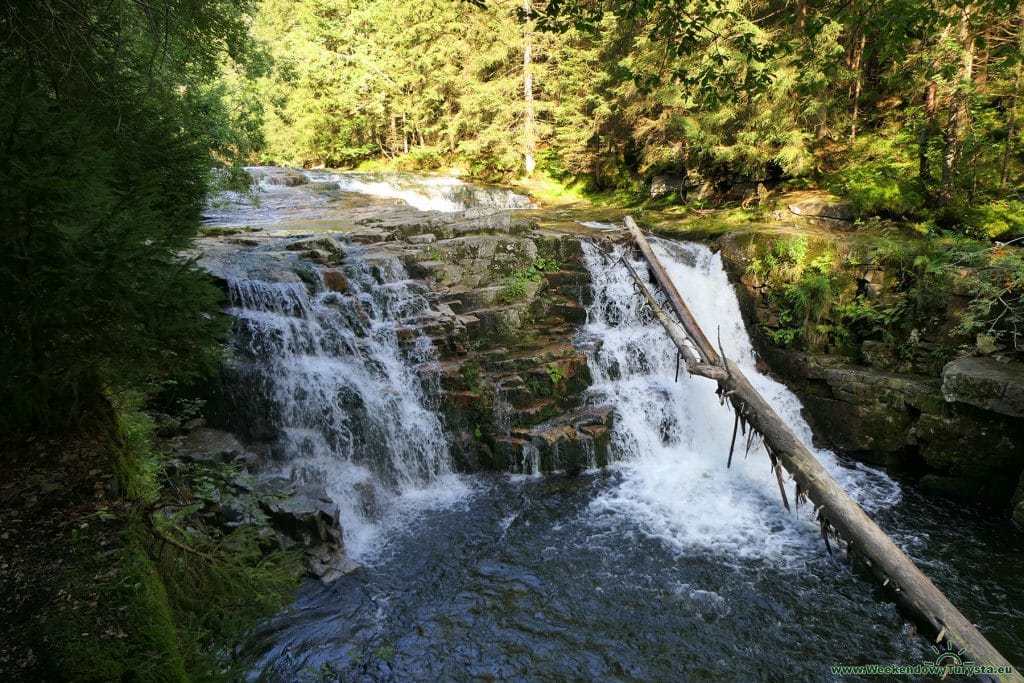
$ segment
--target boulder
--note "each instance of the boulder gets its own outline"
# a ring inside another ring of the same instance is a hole
[[[1018,425],[1013,424],[1015,418],[1005,418],[965,406],[948,416],[923,414],[913,430],[922,459],[934,471],[956,477],[998,484],[1004,503],[1009,500],[1024,463],[1024,450]]]
[[[269,174],[263,177],[263,182],[268,185],[293,187],[307,184],[308,180],[304,174],[296,171],[285,171]]]
[[[349,290],[349,284],[346,276],[343,270],[339,269],[324,269],[322,272],[324,285],[328,290],[340,293],[347,293]]]
[[[681,195],[684,193],[687,185],[687,176],[684,174],[663,174],[652,177],[650,184],[650,197],[655,198],[677,192]]]
[[[1012,417],[1024,417],[1024,364],[1014,362],[1004,363],[994,358],[982,357],[967,357],[953,360],[945,366],[942,372],[942,392],[946,402],[960,402]]]
[[[495,436],[493,440],[492,457],[493,455],[492,467],[496,470],[511,470],[519,466],[522,462],[524,449],[530,443],[526,439],[507,436]]]
[[[285,249],[292,251],[320,253],[326,254],[330,257],[339,258],[344,255],[341,245],[335,240],[328,236],[317,236],[296,240],[286,244]]]
[[[182,459],[195,462],[225,462],[236,459],[242,459],[246,454],[246,450],[234,435],[225,431],[211,428],[199,428],[184,436],[174,450],[176,455]]]
[[[788,205],[790,212],[799,216],[811,218],[821,218],[842,221],[853,221],[856,217],[855,211],[852,204],[828,195],[819,195],[798,199]]]
[[[308,484],[283,483],[280,477],[263,481],[265,491],[269,487],[272,492],[261,501],[261,507],[268,516],[276,529],[307,547],[325,543],[339,547],[343,547],[339,508],[320,486]]]
[[[615,413],[611,406],[589,406],[574,410],[531,428],[524,435],[536,451],[540,460],[540,468],[542,472],[563,471],[572,474],[589,468],[606,466],[608,462],[608,447]]]
[[[345,555],[344,551],[339,547],[333,547],[325,545],[321,545],[307,550],[303,558],[304,564],[309,574],[320,579],[325,584],[329,584],[341,577],[354,573],[360,569],[360,565]]]
[[[876,370],[885,371],[891,371],[897,366],[897,359],[895,349],[893,345],[885,342],[874,340],[866,340],[862,343],[861,350],[861,354],[865,363]]]

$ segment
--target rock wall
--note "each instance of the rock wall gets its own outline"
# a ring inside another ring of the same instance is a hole
[[[770,294],[770,286],[749,271],[754,254],[765,251],[765,243],[778,238],[778,232],[751,232],[728,234],[718,241],[725,267],[734,281],[748,328],[767,367],[801,396],[809,420],[822,444],[864,461],[899,469],[918,476],[922,488],[935,494],[1012,509],[1016,521],[1024,525],[1024,488],[1019,484],[1024,468],[1024,365],[1001,357],[965,356],[936,366],[934,350],[954,326],[965,304],[964,293],[953,288],[928,337],[915,340],[915,355],[898,359],[891,344],[865,339],[854,354],[815,353],[777,348],[765,333],[779,327],[779,311]],[[859,262],[850,257],[846,285],[868,297],[883,296],[892,283],[886,277],[884,265]],[[810,238],[834,249],[842,249],[842,237],[818,233]]]
[[[475,234],[440,239],[424,231],[409,239],[419,246],[405,258],[410,272],[430,283],[436,310],[441,313],[430,333],[440,357],[437,367],[423,367],[425,377],[436,377],[440,407],[452,434],[459,465],[463,470],[536,471],[574,471],[606,464],[612,412],[609,408],[583,406],[583,394],[592,382],[584,352],[574,344],[576,328],[586,322],[586,306],[590,301],[590,284],[577,237],[533,231],[517,235]]]

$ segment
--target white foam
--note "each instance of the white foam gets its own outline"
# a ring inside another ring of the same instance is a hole
[[[327,290],[320,281],[312,294],[304,283],[278,283],[240,277],[229,278],[234,315],[239,319],[236,350],[251,360],[237,368],[243,377],[239,395],[251,390],[255,403],[266,405],[270,414],[260,417],[277,432],[281,476],[321,483],[340,507],[347,553],[361,562],[378,551],[385,531],[418,510],[448,506],[465,497],[470,489],[453,474],[446,435],[437,414],[430,409],[415,365],[433,358],[433,348],[425,336],[410,348],[401,348],[395,328],[403,319],[421,314],[429,307],[419,285],[411,281],[397,258],[378,264],[377,272],[389,280],[379,284],[366,264],[353,256],[346,267],[352,295],[343,296]]]
[[[799,516],[785,512],[766,452],[757,446],[745,457],[745,438],[739,437],[731,469],[726,468],[734,417],[730,409],[719,404],[713,381],[680,373],[679,383],[674,382],[676,350],[659,324],[641,310],[641,301],[625,268],[615,267],[592,245],[585,245],[586,261],[593,279],[594,299],[585,333],[601,342],[588,358],[596,382],[593,392],[616,407],[616,423],[612,438],[612,454],[623,476],[621,483],[596,498],[590,509],[598,521],[607,515],[627,515],[647,533],[681,552],[697,547],[740,558],[762,558],[782,562],[798,561],[802,551],[818,551],[808,508]],[[741,366],[752,382],[804,442],[810,444],[811,430],[800,414],[799,400],[782,385],[756,371],[754,354],[739,311],[738,303],[718,256],[702,246],[653,240],[653,246],[706,334],[714,340],[719,335],[726,355]],[[864,467],[853,469],[841,467],[832,452],[814,450],[826,468],[869,510],[891,505],[899,500],[899,487],[884,474]],[[638,261],[637,272],[647,272]],[[792,500],[792,484],[787,485]]]
[[[337,173],[306,171],[306,176],[315,181],[336,182],[341,191],[398,199],[422,211],[434,211],[450,213],[464,211],[470,208],[519,209],[530,208],[531,204],[529,198],[506,189],[474,186],[467,184],[456,178],[447,176],[424,176],[396,173],[363,173],[359,172]]]

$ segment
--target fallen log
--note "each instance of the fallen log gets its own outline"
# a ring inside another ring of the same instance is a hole
[[[937,633],[936,642],[946,639],[958,650],[965,650],[962,659],[992,669],[992,673],[980,673],[979,678],[1024,683],[1024,679],[983,635],[946,597],[834,479],[748,380],[737,365],[719,355],[703,333],[656,255],[632,218],[627,215],[625,223],[636,245],[647,261],[655,280],[666,295],[668,305],[681,324],[686,337],[678,331],[676,322],[658,304],[645,284],[624,259],[641,292],[685,359],[690,373],[717,381],[719,394],[730,400],[739,417],[759,433],[776,467],[784,467],[797,484],[798,498],[808,496],[815,506],[825,542],[831,552],[828,536],[833,532],[847,543],[848,554],[858,558],[887,587],[895,592],[901,605]],[[696,359],[687,339],[695,346],[701,362]],[[782,489],[781,472],[775,469]]]

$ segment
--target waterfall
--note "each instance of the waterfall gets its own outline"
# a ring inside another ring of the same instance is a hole
[[[373,551],[382,527],[408,512],[409,504],[456,496],[466,488],[453,477],[446,437],[437,414],[430,408],[417,367],[433,358],[432,344],[414,324],[402,325],[429,311],[423,286],[409,279],[401,263],[393,256],[367,263],[352,247],[345,265],[348,293],[338,293],[325,286],[321,271],[309,267],[304,281],[271,281],[245,276],[229,277],[231,312],[236,318],[232,372],[241,428],[252,436],[272,441],[276,466],[284,476],[321,482],[341,507],[347,552],[358,560]]]
[[[388,173],[354,172],[338,173],[307,171],[305,175],[315,182],[335,182],[341,191],[398,199],[422,211],[458,212],[470,209],[528,209],[533,206],[529,198],[508,189],[471,185],[449,176],[427,176],[392,172]]]
[[[588,355],[597,399],[616,405],[616,422],[610,451],[623,476],[619,485],[599,496],[591,505],[592,513],[629,516],[649,534],[684,552],[695,547],[737,557],[752,557],[790,561],[816,545],[809,505],[798,515],[785,512],[766,452],[757,444],[746,454],[746,437],[739,436],[731,469],[725,468],[735,416],[718,401],[713,380],[687,375],[684,368],[675,383],[676,350],[658,322],[644,310],[626,268],[612,265],[622,254],[621,248],[609,257],[593,244],[584,244],[585,261],[592,277],[593,297],[584,334],[597,341]],[[714,340],[720,336],[724,354],[738,364],[754,385],[805,443],[811,445],[812,432],[800,413],[800,402],[787,388],[756,370],[754,353],[733,291],[718,256],[703,246],[654,239],[651,243],[706,334]],[[844,467],[830,451],[814,450],[827,469],[869,512],[894,505],[900,497],[898,486],[884,474],[863,466]],[[637,272],[646,272],[645,264],[636,261]]]

